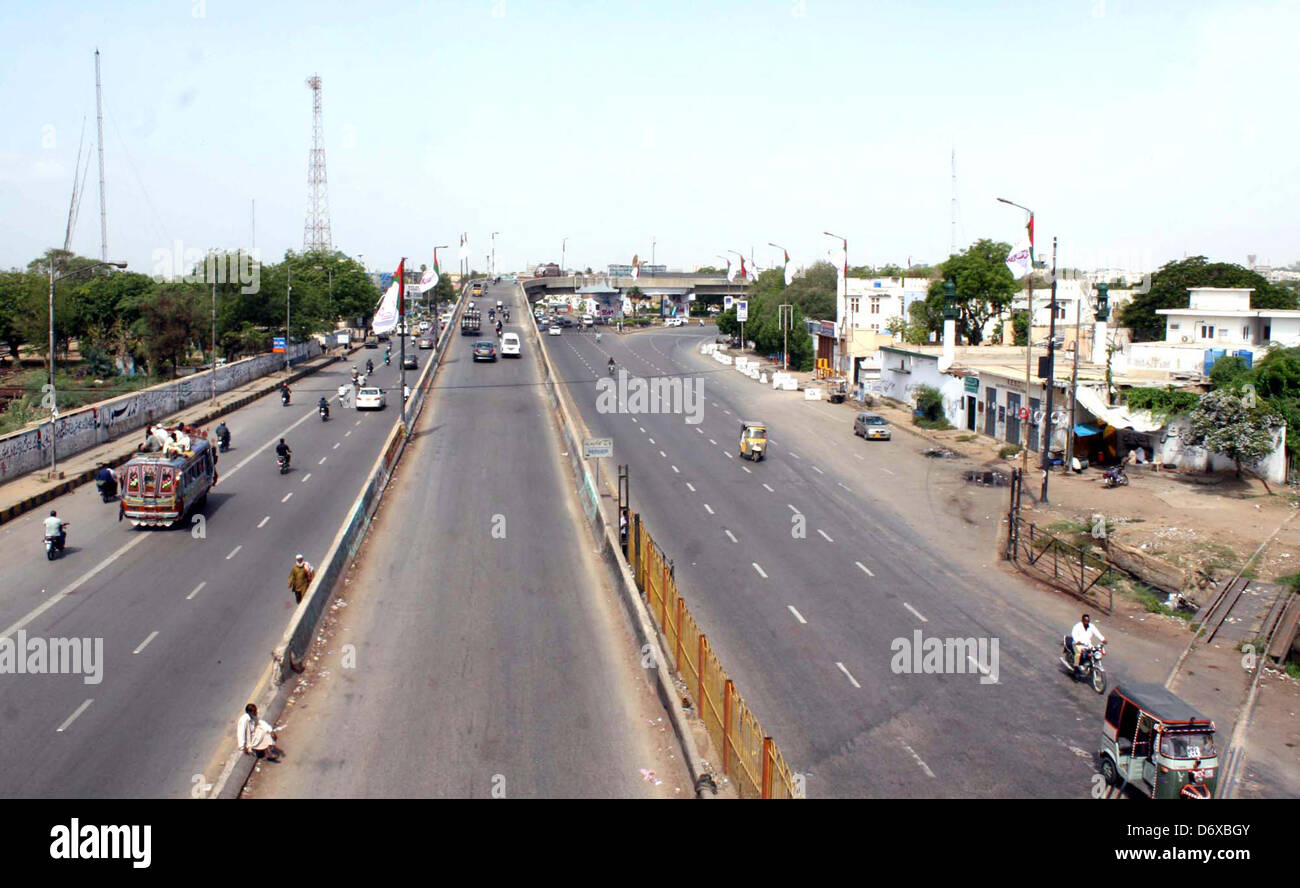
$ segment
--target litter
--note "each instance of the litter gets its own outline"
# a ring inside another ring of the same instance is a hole
[[[640,772],[645,782],[653,783],[655,785],[659,785],[663,782],[657,778],[655,772],[652,770],[641,768]]]

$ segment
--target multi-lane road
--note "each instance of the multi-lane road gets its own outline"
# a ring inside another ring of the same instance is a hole
[[[70,522],[67,552],[55,562],[44,558],[39,510],[0,529],[0,635],[103,639],[102,680],[93,685],[74,675],[4,675],[0,688],[0,794],[13,797],[152,797],[189,795],[197,776],[210,783],[212,762],[231,750],[234,724],[296,605],[285,584],[296,552],[318,563],[338,530],[396,417],[396,348],[392,367],[384,367],[379,351],[357,351],[353,361],[376,360],[374,382],[390,390],[388,410],[362,413],[340,408],[334,396],[330,422],[319,421],[315,402],[347,381],[349,364],[337,363],[294,384],[292,405],[286,407],[272,394],[227,416],[233,447],[218,460],[219,482],[209,495],[201,523],[168,530],[137,529],[117,519],[117,504],[103,504],[90,484],[49,504]],[[294,452],[291,472],[278,474],[273,445],[284,436]]]
[[[806,775],[809,796],[1086,796],[1091,790],[1103,699],[1054,668],[1060,636],[1079,615],[1076,605],[1031,590],[996,567],[992,540],[973,548],[954,510],[936,502],[925,475],[916,473],[915,438],[870,443],[853,437],[850,411],[771,391],[698,354],[700,343],[712,341],[714,330],[689,327],[596,338],[591,329],[542,338],[592,434],[614,437],[616,462],[630,465],[632,503],[676,565],[677,583],[722,661],[794,770]],[[596,389],[610,356],[632,376],[702,380],[704,398],[699,414],[610,412]],[[925,638],[997,641],[996,683],[984,681],[992,661],[959,663],[967,674],[907,674],[893,660],[920,631]],[[1136,642],[1112,661],[1114,670],[1145,680],[1160,680],[1170,664]],[[737,458],[741,418],[767,421],[772,445],[767,459],[756,464]]]

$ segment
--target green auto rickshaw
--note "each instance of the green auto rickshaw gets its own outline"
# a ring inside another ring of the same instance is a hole
[[[1132,785],[1151,798],[1213,798],[1218,782],[1219,760],[1214,738],[1215,724],[1178,697],[1158,684],[1126,684],[1115,686],[1108,698],[1099,753],[1102,774],[1108,784],[1118,787]]]

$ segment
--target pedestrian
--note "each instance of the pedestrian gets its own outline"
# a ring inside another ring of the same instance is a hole
[[[309,563],[305,561],[302,554],[296,554],[295,563],[291,569],[288,581],[288,587],[293,593],[297,603],[301,603],[304,594],[310,585],[314,572],[314,567]]]
[[[256,755],[258,759],[265,759],[271,762],[278,762],[283,752],[274,744],[278,737],[269,723],[259,718],[257,706],[249,702],[237,725],[237,740],[242,753]]]

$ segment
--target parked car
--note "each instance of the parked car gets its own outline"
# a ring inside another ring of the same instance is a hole
[[[416,354],[408,354],[404,357],[403,364],[403,368],[406,369],[413,370],[418,369],[418,360]]]
[[[370,337],[365,340],[364,347],[368,349],[377,349],[379,346],[379,340],[374,337]]]
[[[360,389],[357,394],[355,404],[356,409],[360,410],[365,409],[373,409],[380,410],[385,408],[386,404],[386,400],[382,389],[375,387],[366,387]]]
[[[497,350],[494,342],[487,340],[481,340],[476,342],[473,350],[473,360],[476,362],[483,360],[495,362],[497,359]]]
[[[552,323],[549,327],[548,334],[554,336],[562,335],[563,330],[561,326],[556,323]]]
[[[875,413],[864,412],[857,415],[854,422],[854,435],[870,440],[872,439],[891,440],[892,430],[885,418]]]
[[[521,345],[519,335],[513,332],[505,332],[502,338],[501,347],[501,357],[510,356],[521,357]]]

